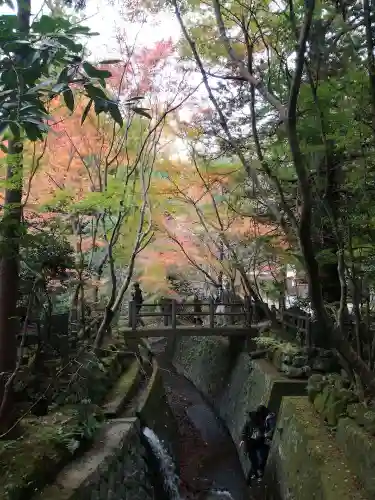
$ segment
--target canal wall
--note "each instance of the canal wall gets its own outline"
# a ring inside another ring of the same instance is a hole
[[[178,372],[189,378],[204,395],[225,423],[236,445],[243,468],[246,473],[249,469],[249,463],[240,445],[241,433],[249,411],[253,410],[260,404],[264,404],[278,414],[277,426],[267,466],[265,482],[266,488],[265,499],[298,500],[335,500],[339,498],[343,500],[361,500],[367,498],[356,486],[356,478],[351,472],[346,456],[320,419],[307,398],[305,381],[289,379],[280,373],[269,361],[264,359],[252,360],[248,352],[242,352],[235,360],[231,359],[229,346],[226,338],[214,337],[181,337],[175,344],[173,362]]]
[[[107,421],[86,453],[70,463],[58,473],[53,484],[49,485],[34,496],[32,500],[123,500],[127,498],[134,500],[154,500],[154,493],[150,481],[147,464],[144,459],[145,451],[140,438],[141,433],[138,419],[134,417],[127,418],[114,418]],[[146,386],[142,388],[135,410],[137,410],[145,422],[158,436],[171,454],[175,458],[174,445],[177,433],[177,427],[166,400],[164,388],[159,368],[154,360],[152,373]]]
[[[239,446],[241,439],[241,433],[249,411],[254,410],[259,404],[264,404],[274,411],[278,412],[282,397],[288,395],[304,395],[306,391],[306,382],[298,380],[291,380],[282,375],[266,359],[251,360],[249,354],[245,352],[239,354],[234,363],[230,356],[227,339],[218,337],[181,337],[176,345],[173,362],[178,372],[189,378],[208,400],[225,423],[237,447],[243,468],[247,472],[249,465],[248,460],[243,451]]]

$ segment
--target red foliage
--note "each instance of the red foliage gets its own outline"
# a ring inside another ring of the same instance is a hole
[[[173,54],[174,50],[172,39],[157,42],[153,48],[145,48],[129,56],[123,53],[121,62],[116,64],[102,65],[103,69],[107,69],[112,73],[112,77],[109,79],[109,83],[117,94],[127,98],[142,96],[147,93],[159,91],[157,77],[166,65],[169,57]]]

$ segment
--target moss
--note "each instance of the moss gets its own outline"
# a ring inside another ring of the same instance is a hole
[[[139,373],[140,369],[139,361],[136,358],[131,364],[127,371],[123,374],[115,385],[112,389],[109,395],[108,400],[114,399],[127,393],[133,384]]]
[[[357,474],[359,481],[363,486],[367,492],[370,498],[375,498],[375,478],[374,474],[375,464],[375,439],[368,436],[366,431],[349,418],[345,418],[339,420],[336,436],[337,441],[344,451],[347,457],[353,471]]]
[[[32,492],[41,487],[55,476],[59,469],[71,458],[72,454],[69,450],[69,443],[78,427],[78,420],[74,413],[66,411],[57,413],[38,419],[31,419],[23,421],[23,432],[21,437],[14,441],[0,441],[0,500],[18,500],[29,499]]]
[[[231,362],[228,352],[228,342],[224,338],[218,337],[188,337],[179,340],[174,358],[174,362],[183,372],[207,397],[212,403],[216,398],[224,386]]]
[[[112,417],[117,416],[122,412],[126,405],[133,397],[138,387],[138,384],[141,378],[141,368],[138,360],[135,358],[128,368],[117,381],[110,391],[103,408],[106,415]]]
[[[351,474],[345,457],[314,411],[312,406],[306,397],[289,397],[283,399],[280,416],[278,420],[278,429],[274,439],[275,443],[272,448],[270,460],[270,465],[276,466],[282,491],[287,490],[291,493],[290,497],[300,500],[360,500],[364,498],[362,493],[358,488],[355,477]]]

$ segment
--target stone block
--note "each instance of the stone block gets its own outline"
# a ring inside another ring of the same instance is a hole
[[[104,426],[102,433],[98,436],[90,450],[63,469],[58,475],[53,485],[47,487],[35,496],[34,500],[122,500],[127,497],[136,500],[151,500],[152,496],[146,493],[143,487],[146,481],[145,467],[141,454],[142,449],[134,418],[123,418],[112,421]]]
[[[337,428],[336,437],[337,442],[343,450],[351,468],[356,474],[361,485],[367,493],[369,498],[375,498],[375,439],[367,433],[365,429],[361,427],[350,418],[344,418],[339,420]]]
[[[282,500],[364,500],[368,498],[364,491],[358,488],[356,477],[350,472],[349,465],[344,454],[326,428],[312,406],[307,397],[285,397],[282,402],[265,474],[265,483],[267,491],[266,498],[274,498],[273,488],[277,488],[277,495]]]
[[[307,385],[307,391],[309,400],[313,403],[315,398],[322,390],[324,386],[324,379],[323,375],[317,374],[313,374],[313,375],[309,377]]]
[[[364,427],[367,432],[375,437],[375,413],[374,409],[370,409],[366,407],[360,403],[353,403],[348,405],[347,412],[350,417],[360,426]]]

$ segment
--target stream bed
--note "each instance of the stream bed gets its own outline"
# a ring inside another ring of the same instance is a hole
[[[226,428],[200,393],[189,380],[177,373],[171,365],[167,364],[160,357],[159,364],[162,370],[164,384],[169,404],[178,425],[179,433],[179,440],[177,449],[181,487],[181,495],[184,500],[209,500],[213,498],[226,498],[236,500],[260,500],[264,497],[259,490],[251,492],[246,484],[245,476],[242,469],[236,448]],[[154,344],[152,350],[157,354],[162,352],[162,345]],[[208,492],[216,489],[222,493],[214,497]]]

